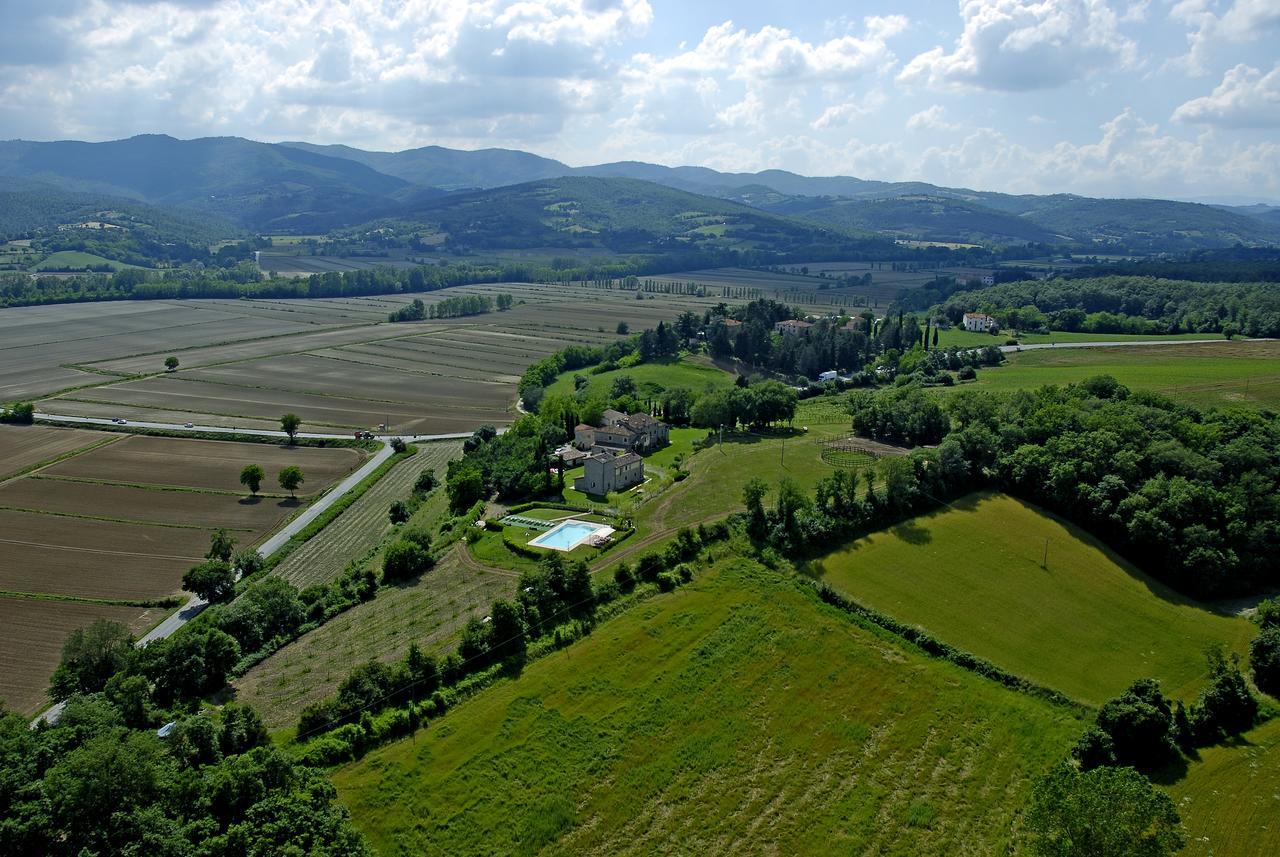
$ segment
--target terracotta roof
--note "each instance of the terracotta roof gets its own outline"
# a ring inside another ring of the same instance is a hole
[[[575,426],[575,432],[581,430],[592,430],[595,428],[585,423],[581,423]]]

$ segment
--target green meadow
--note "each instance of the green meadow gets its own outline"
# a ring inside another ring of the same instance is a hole
[[[741,853],[995,854],[1021,852],[1020,812],[1033,781],[1065,753],[1083,726],[1079,715],[923,655],[883,632],[865,629],[785,578],[746,560],[727,558],[675,593],[656,597],[599,626],[584,640],[527,666],[523,673],[466,701],[414,737],[375,750],[332,775],[342,801],[382,855]]]
[[[1221,334],[1207,333],[1191,333],[1168,335],[1097,333],[1054,331],[1046,334],[1024,333],[1016,334],[1017,341],[1024,344],[1051,343],[1102,342],[1159,341],[1204,340],[1222,339]],[[958,328],[947,328],[939,330],[939,347],[979,347],[987,345],[1004,345],[1010,336],[1002,334],[995,336],[989,333],[963,330]]]
[[[95,254],[77,251],[59,251],[46,256],[36,267],[37,271],[48,271],[83,269],[89,266],[110,266],[112,270],[119,270],[127,268],[134,268],[138,266],[111,260]]]
[[[1205,648],[1218,641],[1243,654],[1256,629],[1246,620],[1216,613],[1147,577],[1082,530],[1007,495],[974,494],[945,509],[865,537],[813,564],[813,573],[857,601],[900,620],[926,628],[936,636],[1008,670],[1088,704],[1099,705],[1141,676],[1158,678],[1169,695],[1191,701],[1205,678]],[[1047,543],[1048,563],[1042,568]]]
[[[997,368],[979,369],[977,385],[987,389],[1010,390],[1076,382],[1094,375],[1109,374],[1134,390],[1153,390],[1201,406],[1226,406],[1239,405],[1274,408],[1280,406],[1280,341],[1226,341],[1218,343],[1116,348],[1042,349],[1010,354],[1007,364]]]

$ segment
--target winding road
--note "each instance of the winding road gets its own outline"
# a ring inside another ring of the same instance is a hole
[[[390,442],[398,437],[407,443],[470,438],[471,432],[428,435],[387,435],[374,438],[383,445],[368,461],[315,501],[257,548],[261,556],[266,559],[283,547],[287,542],[394,455]],[[249,435],[282,439],[288,436],[282,431],[225,427],[130,421],[122,429],[157,429],[175,433]],[[181,607],[136,641],[139,647],[169,636],[196,617],[209,603],[195,595]],[[48,414],[36,412],[36,421],[83,425],[121,426],[111,419]],[[64,707],[64,703],[58,703],[38,716],[32,723],[33,727],[43,720],[56,724]],[[306,439],[351,440],[352,434],[339,434],[300,432],[295,436]]]

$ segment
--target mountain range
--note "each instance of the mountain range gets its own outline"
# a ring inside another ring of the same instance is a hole
[[[754,235],[755,247],[781,235],[787,244],[830,235],[1005,245],[1031,243],[1067,245],[1081,250],[1147,252],[1280,243],[1280,208],[1265,205],[1221,206],[1155,199],[1100,199],[1069,195],[1015,195],[911,182],[886,182],[843,176],[810,177],[779,170],[733,174],[704,167],[622,162],[576,167],[525,152],[505,149],[458,150],[432,146],[391,153],[298,142],[271,144],[233,137],[180,140],[164,135],[144,135],[105,143],[0,141],[0,191],[45,186],[80,195],[95,194],[230,223],[245,231],[316,233],[387,219],[438,228],[457,244],[492,246],[510,231],[508,246],[526,246],[529,241],[576,247],[586,240],[613,247],[616,232],[644,233],[650,244],[690,233],[690,215],[729,217],[726,223],[699,222],[695,227],[706,240],[727,232]],[[29,230],[48,221],[48,211],[31,214]],[[694,194],[701,199],[673,198],[658,188]],[[4,221],[7,234],[16,234],[12,216]],[[647,206],[652,210],[637,220],[633,212]],[[645,242],[631,239],[620,242],[632,247]]]

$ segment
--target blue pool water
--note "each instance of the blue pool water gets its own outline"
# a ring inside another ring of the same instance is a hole
[[[529,542],[533,546],[565,551],[570,550],[597,530],[604,529],[601,525],[571,520],[564,522]]]

